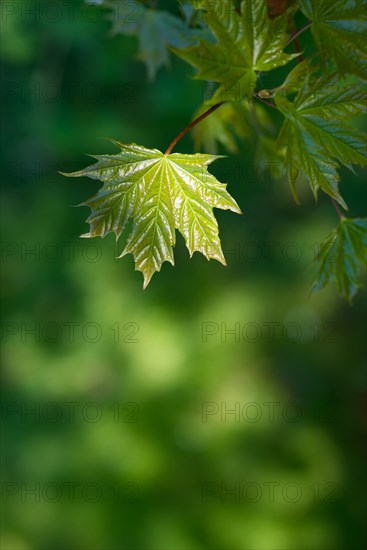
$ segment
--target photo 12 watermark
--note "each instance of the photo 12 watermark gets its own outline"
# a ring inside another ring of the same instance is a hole
[[[85,322],[71,321],[59,322],[51,321],[42,323],[38,322],[23,321],[19,322],[9,321],[5,321],[1,323],[1,339],[2,343],[6,343],[10,341],[15,341],[25,344],[29,342],[56,344],[55,343],[73,344],[82,342],[92,344],[107,340],[113,343],[134,344],[140,343],[139,337],[140,325],[134,321],[128,321],[121,323],[117,321],[110,325],[106,326],[94,321]]]
[[[16,502],[24,504],[30,503],[33,504],[43,503],[54,504],[61,502],[71,504],[81,502],[91,504],[109,501],[115,503],[135,503],[139,501],[141,489],[140,485],[134,481],[128,481],[124,483],[118,482],[107,485],[95,481],[81,482],[73,480],[60,482],[56,481],[44,482],[36,481],[32,483],[28,482],[2,481],[1,486],[1,501],[4,505]]]
[[[337,343],[339,334],[339,328],[337,323],[333,322],[322,323],[318,322],[306,323],[301,323],[297,321],[290,321],[285,323],[278,321],[237,321],[233,322],[221,321],[204,321],[201,325],[201,342],[205,344],[212,342],[225,344],[228,343],[256,343],[263,342],[272,344],[276,342],[299,343],[305,342],[310,343]]]
[[[203,503],[215,502],[224,504],[231,503],[257,503],[264,502],[274,504],[281,502],[292,504],[300,503],[303,500],[310,500],[314,503],[327,503],[332,504],[336,502],[340,491],[339,484],[331,481],[327,482],[322,482],[316,481],[308,485],[304,485],[295,481],[282,482],[270,480],[261,482],[253,481],[248,481],[244,482],[238,481],[233,482],[225,481],[216,482],[212,481],[206,481],[202,483],[201,492],[201,498]]]
[[[261,402],[251,401],[248,402],[206,401],[201,404],[201,420],[204,424],[211,423],[240,423],[255,424],[259,422],[273,424],[286,423],[293,424],[301,422],[333,424],[340,421],[340,414],[338,406],[336,402],[315,402],[308,404],[294,402],[266,401]]]
[[[140,405],[135,401],[119,402],[108,404],[92,401],[87,402],[73,401],[66,401],[62,402],[52,401],[47,402],[23,400],[24,401],[5,401],[1,403],[1,422],[5,424],[9,423],[30,424],[76,424],[80,425],[81,423],[94,424],[107,420],[117,424],[135,424],[140,422]]]
[[[91,104],[102,104],[107,101],[118,104],[135,104],[139,102],[140,93],[142,88],[141,84],[137,82],[126,82],[100,83],[96,81],[90,82],[82,81],[84,82],[75,81],[71,82],[65,81],[61,83],[56,81],[40,81],[34,80],[26,84],[22,82],[9,80],[3,80],[1,83],[1,103],[4,105],[11,103],[27,105],[39,104],[43,103],[50,104],[57,104],[61,102]]]
[[[98,0],[90,0],[77,2],[73,0],[2,0],[0,7],[0,15],[2,24],[7,24],[14,20],[18,20],[22,25],[39,24],[43,24],[50,25],[58,23],[77,24],[80,20],[84,23],[94,24],[107,19],[115,23],[126,25],[139,23],[143,16],[144,10],[144,6],[135,0],[110,0],[105,3]],[[112,8],[107,11],[106,7]]]

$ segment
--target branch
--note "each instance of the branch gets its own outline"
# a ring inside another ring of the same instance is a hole
[[[277,106],[273,103],[260,96],[257,92],[255,92],[254,97],[261,101],[263,103],[277,110],[278,110]]]
[[[178,134],[170,144],[165,153],[164,152],[165,156],[170,154],[175,145],[178,143],[187,132],[212,113],[225,103],[225,101],[221,101],[211,107],[205,112],[193,121]],[[277,110],[278,109],[275,104],[263,98],[256,91],[253,96],[265,104]]]
[[[292,42],[298,38],[298,36],[308,29],[312,24],[314,22],[310,21],[306,24],[306,25],[297,31],[292,34],[285,46],[286,47],[292,43]]]
[[[169,146],[164,154],[165,154],[165,156],[170,154],[170,153],[173,148],[177,143],[187,132],[217,109],[222,105],[224,104],[224,101],[221,101],[210,108],[204,113],[193,121],[176,136]]]
[[[345,217],[344,216],[336,200],[332,198],[331,197],[331,201],[337,213],[340,220],[341,220]]]
[[[297,62],[300,63],[304,60],[303,56],[301,52],[300,44],[299,42],[295,24],[294,18],[291,18],[291,24],[292,32],[293,32],[292,36],[294,36],[293,41],[293,47],[296,53],[299,54],[297,58]]]

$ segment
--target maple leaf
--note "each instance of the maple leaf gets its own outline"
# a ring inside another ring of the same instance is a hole
[[[298,203],[298,198],[294,183],[301,171],[308,177],[315,198],[320,187],[323,191],[336,200],[345,208],[347,207],[339,192],[338,185],[340,180],[338,172],[339,163],[351,168],[352,164],[363,165],[367,164],[366,134],[349,124],[346,120],[366,110],[366,94],[357,86],[353,85],[342,88],[338,87],[338,79],[334,76],[313,81],[306,81],[293,102],[289,101],[285,94],[281,91],[275,94],[275,100],[278,107],[286,118],[278,139],[279,145],[287,146],[286,160],[288,167],[289,180],[293,194]]]
[[[287,23],[287,16],[282,16],[272,20],[268,16],[268,7],[267,0],[257,0],[253,2],[245,0],[241,3],[240,14],[238,13],[233,0],[223,0],[216,2],[212,0],[202,0],[195,3],[195,6],[206,10],[205,19],[217,39],[217,43],[212,43],[202,40],[196,45],[178,50],[173,48],[176,54],[198,69],[198,73],[193,78],[212,81],[222,84],[214,97],[219,101],[230,99],[239,103],[244,97],[251,98],[255,90],[258,72],[271,70],[284,65],[299,54],[287,54],[283,52],[288,40],[286,29]]]
[[[167,261],[174,265],[173,248],[175,241],[175,229],[179,230],[185,240],[190,256],[196,251],[200,252],[208,259],[213,258],[226,265],[220,242],[217,222],[213,214],[213,208],[228,209],[241,214],[237,204],[226,190],[226,185],[219,182],[213,175],[208,172],[207,168],[218,156],[203,154],[190,155],[177,153],[166,155],[156,149],[150,149],[134,144],[126,145],[110,140],[122,150],[114,155],[92,155],[98,162],[79,171],[63,175],[74,177],[87,176],[93,179],[101,180],[104,184],[95,196],[83,203],[91,208],[91,213],[88,219],[90,230],[84,237],[104,236],[113,231],[118,239],[129,221],[132,220],[132,228],[121,256],[131,253],[134,257],[137,270],[143,272],[145,289],[155,271],[160,271],[162,263]]]
[[[299,0],[299,5],[304,14],[312,21],[311,29],[317,45],[324,59],[333,61],[341,74],[350,73],[365,79],[367,78],[367,43],[366,39],[367,5],[366,0]]]
[[[340,293],[350,302],[358,290],[361,286],[360,276],[363,266],[367,266],[367,218],[354,218],[356,219],[343,218],[337,228],[333,230],[323,243],[318,256],[318,261],[320,262],[319,269],[314,281],[313,290],[320,290],[326,286],[329,282],[335,282]]]
[[[188,22],[166,11],[146,7],[136,0],[101,0],[97,3],[111,11],[109,19],[113,21],[112,34],[136,35],[139,43],[138,58],[146,64],[149,79],[153,80],[159,68],[169,65],[170,57],[168,47],[182,48],[195,43],[200,35],[207,36],[202,29],[190,29]],[[94,0],[85,0],[89,3],[96,3]]]
[[[146,63],[149,79],[153,79],[158,69],[162,66],[168,66],[170,59],[168,48],[172,46],[179,48],[184,47],[196,41],[193,35],[184,21],[169,13],[159,10],[149,9],[145,9],[144,13],[138,33],[139,43],[139,49],[138,58]]]
[[[306,80],[308,84],[315,82],[316,78],[315,74],[319,71],[320,67],[319,64],[312,65],[310,59],[306,59],[301,61],[289,72],[281,86],[272,90],[275,92],[280,92],[284,94],[291,94],[295,92],[299,92],[306,82]]]

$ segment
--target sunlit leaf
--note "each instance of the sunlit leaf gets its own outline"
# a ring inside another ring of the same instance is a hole
[[[213,258],[226,265],[220,242],[217,222],[213,214],[213,208],[227,209],[240,213],[238,205],[226,190],[226,185],[219,182],[213,175],[208,172],[207,168],[218,156],[203,154],[188,155],[177,153],[166,155],[156,149],[149,149],[135,144],[125,145],[118,142],[113,142],[122,150],[114,155],[103,155],[95,156],[98,162],[82,170],[65,175],[75,177],[85,176],[102,181],[104,185],[95,196],[85,202],[92,210],[88,220],[91,229],[84,237],[104,236],[113,231],[118,239],[130,220],[132,228],[121,256],[131,253],[134,257],[136,268],[143,273],[145,288],[155,272],[160,271],[162,263],[167,261],[174,265],[173,249],[176,239],[175,232],[177,228],[185,239],[191,257],[195,251],[201,252],[207,259]]]

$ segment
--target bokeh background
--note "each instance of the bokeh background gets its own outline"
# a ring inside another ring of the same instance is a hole
[[[136,38],[110,35],[110,22],[80,2],[2,2],[2,114],[7,123],[2,133],[2,267],[3,281],[2,462],[1,547],[5,550],[288,550],[355,550],[364,546],[366,398],[364,320],[366,296],[360,291],[352,307],[339,298],[334,287],[310,297],[317,247],[338,221],[329,199],[321,195],[317,206],[308,192],[303,192],[301,208],[294,204],[285,177],[275,180],[266,169],[260,176],[253,142],[243,141],[237,154],[216,162],[212,169],[238,201],[245,216],[217,211],[228,268],[195,254],[190,261],[182,237],[178,237],[175,268],[166,263],[146,291],[130,257],[115,261],[124,239],[116,247],[113,235],[91,241],[78,238],[86,229],[87,208],[71,209],[97,191],[99,183],[88,179],[66,179],[57,172],[78,169],[91,162],[84,154],[116,151],[102,136],[164,150],[176,134],[185,127],[204,98],[202,83],[191,79],[192,69],[176,58],[150,83],[143,63],[136,59]],[[342,171],[342,190],[353,217],[366,215],[365,174]],[[185,136],[175,151],[194,153],[191,136]],[[172,1],[158,3],[175,13]]]

